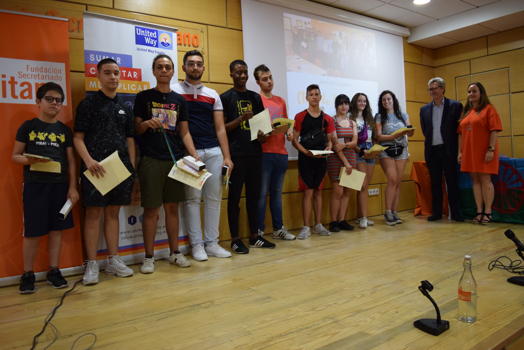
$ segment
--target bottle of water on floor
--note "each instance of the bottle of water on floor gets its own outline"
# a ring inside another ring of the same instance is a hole
[[[472,264],[470,255],[465,255],[463,264],[464,270],[459,282],[458,289],[458,319],[463,322],[472,323],[476,321],[477,315],[477,285],[472,273]]]

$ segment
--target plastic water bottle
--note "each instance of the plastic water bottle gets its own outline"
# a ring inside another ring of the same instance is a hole
[[[477,315],[477,285],[472,273],[472,264],[470,255],[465,255],[463,264],[464,270],[459,282],[458,289],[458,319],[463,322],[472,323],[476,321]]]

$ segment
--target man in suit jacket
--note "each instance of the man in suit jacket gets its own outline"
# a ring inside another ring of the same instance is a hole
[[[420,108],[420,119],[422,131],[425,137],[424,148],[425,159],[430,173],[432,194],[432,215],[428,217],[428,221],[436,221],[442,218],[443,195],[442,190],[442,174],[444,174],[447,186],[448,198],[451,215],[451,219],[457,221],[463,221],[460,209],[460,205],[458,185],[458,167],[457,163],[458,143],[458,137],[457,133],[458,121],[462,113],[462,106],[460,102],[445,98],[445,80],[439,77],[429,79],[428,88],[432,101]]]

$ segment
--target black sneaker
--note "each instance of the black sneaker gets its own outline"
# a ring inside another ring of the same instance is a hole
[[[275,248],[276,246],[275,244],[267,240],[263,237],[260,235],[253,239],[251,237],[249,240],[250,247],[261,248]]]
[[[28,271],[30,272],[24,272],[24,273],[21,277],[20,281],[19,292],[21,294],[30,294],[35,292],[36,291],[35,284],[35,276],[33,271]]]
[[[339,225],[339,223],[335,221],[331,221],[329,225],[329,231],[332,232],[340,232],[341,228]]]
[[[245,246],[245,244],[239,239],[235,239],[231,244],[231,248],[235,253],[240,254],[248,254],[249,252],[249,248]]]
[[[354,226],[348,223],[347,221],[343,220],[338,222],[338,226],[341,230],[345,230],[350,231],[354,229]]]
[[[64,288],[68,286],[68,283],[63,277],[60,270],[58,268],[54,268],[50,270],[49,270],[47,274],[47,280],[49,284],[58,289],[60,288]]]

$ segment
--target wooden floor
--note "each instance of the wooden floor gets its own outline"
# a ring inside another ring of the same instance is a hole
[[[180,269],[162,261],[157,262],[157,271],[151,275],[136,273],[134,277],[123,279],[105,276],[98,285],[87,287],[79,285],[59,310],[53,322],[61,335],[51,349],[69,349],[76,337],[88,331],[97,335],[96,349],[431,349],[489,349],[499,346],[507,339],[521,336],[524,329],[524,288],[505,282],[510,274],[501,270],[487,271],[488,262],[503,254],[517,259],[513,243],[503,236],[504,229],[513,228],[519,238],[524,239],[523,226],[504,224],[477,225],[445,222],[429,223],[422,218],[413,218],[412,213],[403,213],[404,224],[388,228],[379,217],[375,226],[364,230],[337,233],[330,237],[315,236],[305,241],[278,242],[275,250],[252,249],[250,254],[226,259],[211,258],[208,262],[193,262],[192,268]],[[62,292],[39,282],[39,290],[34,295],[19,295],[15,286],[0,289],[0,349],[29,349],[32,339]],[[470,325],[456,321],[456,295],[464,253],[473,255],[474,275],[478,284],[478,321]],[[415,319],[434,316],[433,306],[417,290],[420,280],[428,279],[435,287],[432,295],[441,307],[443,318],[450,321],[450,330],[438,337],[425,334],[411,326]],[[42,338],[43,342],[52,340],[50,329]],[[90,339],[84,339],[79,348],[85,348]]]

